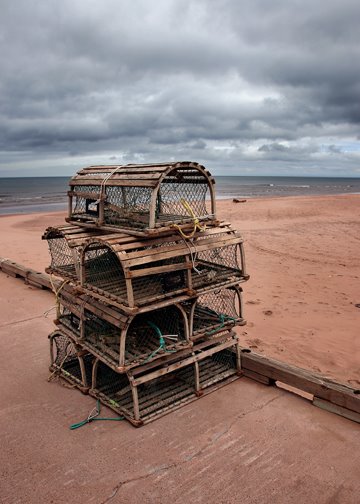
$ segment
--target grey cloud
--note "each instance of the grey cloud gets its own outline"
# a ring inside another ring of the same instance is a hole
[[[31,3],[19,0],[14,5],[1,0],[0,40],[4,49],[0,55],[0,174],[11,169],[16,173],[30,172],[38,159],[53,166],[55,156],[69,166],[104,159],[156,161],[186,158],[208,163],[211,170],[231,173],[247,168],[260,174],[272,169],[293,174],[305,167],[313,167],[314,173],[355,173],[359,164],[358,147],[360,116],[360,69],[359,65],[360,33],[357,26],[360,13],[360,3],[350,0],[330,0],[325,3],[293,0],[288,2],[257,0],[201,0],[197,1],[163,0],[153,5],[144,0],[91,2],[66,0]],[[344,157],[342,143],[351,151]]]

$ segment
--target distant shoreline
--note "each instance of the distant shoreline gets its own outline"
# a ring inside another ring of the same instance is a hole
[[[360,194],[360,178],[338,177],[292,177],[240,176],[215,176],[216,199],[221,200],[227,200],[235,198],[242,199],[257,199],[301,196]],[[67,206],[67,194],[69,177],[36,177],[22,178],[0,178],[0,215],[38,213],[66,210]]]
[[[240,198],[246,200],[243,202],[258,201],[260,200],[265,201],[288,200],[304,200],[306,199],[311,200],[320,199],[318,200],[329,199],[335,197],[340,197],[349,198],[354,197],[355,199],[360,198],[360,192],[358,193],[322,194],[298,195],[282,195],[274,196],[270,195],[254,196],[245,198],[236,196],[232,197],[225,196],[223,197],[217,197],[217,199],[223,203],[227,202],[232,203],[233,199]],[[21,212],[15,205],[14,207],[0,208],[0,218],[15,216],[24,216],[36,214],[57,214],[59,215],[67,213],[67,201],[63,204],[57,203],[44,204],[44,207],[29,204],[21,207]],[[234,208],[241,208],[241,205],[237,206],[234,202]]]

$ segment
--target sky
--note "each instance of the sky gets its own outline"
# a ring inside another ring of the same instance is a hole
[[[184,160],[202,163],[215,175],[360,176],[360,0],[156,0],[31,0],[0,0],[0,177],[19,176],[68,176],[87,165],[140,163]]]

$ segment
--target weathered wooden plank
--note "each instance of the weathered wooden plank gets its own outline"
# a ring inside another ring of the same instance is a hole
[[[90,199],[105,199],[106,195],[102,195],[100,191],[100,186],[97,186],[97,191],[95,192],[75,191],[76,190],[69,191],[67,192],[68,196],[81,198]]]
[[[128,271],[126,277],[129,278],[134,278],[153,275],[158,274],[183,270],[189,269],[193,268],[191,263],[179,263],[177,264],[171,264],[149,268],[145,268],[138,270]]]
[[[325,400],[321,399],[317,397],[314,397],[313,402],[312,400],[313,405],[327,411],[338,415],[353,421],[360,423],[360,414]]]
[[[99,225],[85,216],[84,217],[76,215],[74,216],[65,218],[65,221],[70,223],[76,225],[83,227],[83,228],[92,229],[104,232],[110,232],[114,233],[114,226],[101,225],[101,227],[99,230]],[[120,227],[116,229],[122,233],[127,233],[134,236],[139,237],[143,237],[147,234],[147,230],[139,231],[132,228]]]
[[[152,188],[157,186],[158,180],[156,179],[141,179],[140,180],[138,176],[135,180],[126,180],[128,179],[121,180],[111,179],[111,186],[130,187],[148,187]],[[69,185],[72,187],[88,185],[100,186],[104,178],[100,177],[98,178],[88,178],[74,179],[70,180]]]
[[[279,381],[314,395],[318,398],[360,414],[360,391],[313,373],[309,371],[256,354],[242,351],[241,359],[243,371],[247,370],[255,372],[275,381]]]
[[[101,174],[105,178],[116,169],[113,175],[115,177],[120,174],[130,174],[132,175],[139,174],[140,176],[144,174],[157,174],[158,178],[168,169],[168,166],[160,167],[138,167],[124,166],[117,169],[113,166],[113,170],[109,170],[108,167],[96,168],[88,168],[78,171],[74,178],[81,177],[85,181],[87,175],[97,174]]]
[[[119,172],[125,172],[129,171],[141,173],[150,171],[152,172],[157,171],[161,172],[165,171],[170,167],[170,163],[165,163],[161,164],[155,164],[133,165],[121,165],[117,166],[107,165],[91,166],[83,169],[77,172],[77,175],[85,175],[89,173],[95,172],[104,172],[105,175],[110,173],[116,169],[116,174],[119,170]]]

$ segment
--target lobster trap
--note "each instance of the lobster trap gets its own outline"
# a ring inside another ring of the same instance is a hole
[[[136,366],[160,360],[162,361],[180,351],[187,349],[187,353],[191,352],[192,344],[189,339],[188,322],[185,310],[181,306],[173,305],[143,313],[125,316],[115,309],[98,303],[88,296],[82,296],[78,303],[75,295],[68,289],[59,294],[61,313],[56,322],[63,332],[118,373],[123,373]]]
[[[171,299],[174,303],[222,286],[235,285],[248,279],[245,267],[245,259],[241,235],[226,225],[210,228],[203,232],[197,232],[191,240],[184,240],[178,233],[152,239],[139,239],[132,236],[121,234],[79,232],[79,228],[69,227],[49,228],[42,237],[48,241],[51,255],[51,266],[45,270],[78,283],[87,291],[104,302],[111,303],[128,313],[144,310],[150,305],[155,308],[165,301]],[[66,251],[66,260],[62,256],[61,251]]]
[[[62,378],[78,389],[85,393],[90,389],[92,377],[93,356],[75,343],[70,337],[58,329],[49,335],[50,347],[50,368],[51,373],[50,378],[57,376]]]
[[[238,342],[232,338],[224,342],[215,344],[209,343],[201,348],[195,348],[192,356],[144,374],[141,367],[125,375],[120,375],[98,360],[94,363],[92,379],[92,386],[89,393],[119,414],[124,416],[136,427],[150,422],[236,379],[240,376],[240,360]]]
[[[192,162],[171,162],[173,163],[114,166],[90,166],[79,171],[70,181],[68,222],[87,227],[99,227],[106,229],[126,232],[130,234],[141,235],[152,234],[169,229],[172,225],[191,226],[195,218],[201,221],[215,220],[215,204],[214,179],[202,165]]]
[[[117,241],[100,237],[89,240],[85,243],[81,253],[81,285],[98,296],[107,298],[123,309],[128,311],[159,302],[170,297],[194,296],[208,290],[224,285],[235,284],[247,279],[242,238],[235,232],[226,227],[209,230],[204,233],[198,233],[190,244],[177,235],[150,241],[123,242],[121,238]]]

